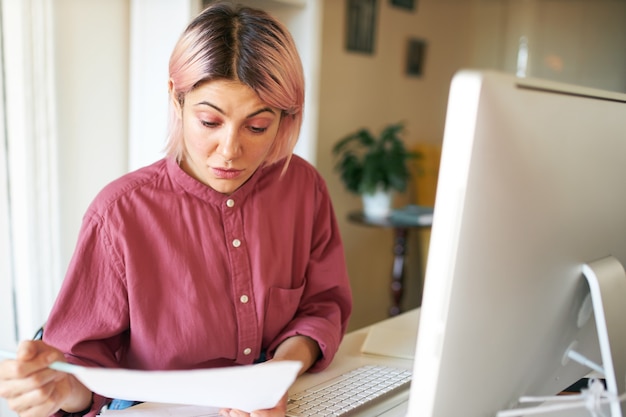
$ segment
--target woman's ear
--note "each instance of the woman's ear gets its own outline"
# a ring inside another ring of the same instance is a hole
[[[171,101],[173,106],[177,113],[178,117],[182,119],[182,100],[180,100],[177,93],[172,79],[170,79],[168,83],[168,90],[170,98]]]

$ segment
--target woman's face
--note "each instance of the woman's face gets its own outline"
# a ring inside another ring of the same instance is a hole
[[[214,80],[203,84],[186,94],[182,107],[176,102],[182,120],[184,151],[181,166],[184,171],[203,183],[223,194],[231,194],[247,181],[264,161],[276,136],[280,123],[281,111],[264,103],[250,87],[239,82],[226,80]]]

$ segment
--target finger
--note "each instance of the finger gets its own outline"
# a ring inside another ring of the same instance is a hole
[[[230,416],[228,417],[248,417],[251,415],[243,411],[235,409],[231,409],[228,415]]]
[[[26,352],[30,352],[33,356],[27,360],[33,360],[37,358],[41,358],[42,360],[46,361],[48,365],[55,361],[65,361],[65,357],[63,353],[59,350],[52,346],[40,340],[36,340],[34,341],[24,341],[19,344],[17,354],[18,360],[22,360],[20,356],[21,350],[24,350]]]
[[[288,398],[288,394],[285,394],[274,408],[270,409],[262,410],[256,410],[249,414],[252,417],[267,417],[284,416],[286,413],[287,404]]]
[[[41,404],[34,406],[18,412],[15,410],[19,415],[19,417],[46,417],[54,415],[54,414],[61,409],[57,407],[52,407],[48,404]]]
[[[65,361],[64,355],[54,347],[48,345],[41,341],[26,341],[19,344],[18,348],[15,372],[17,377],[25,377],[35,372],[41,371],[46,368],[55,361]]]
[[[39,406],[44,403],[50,395],[50,393],[54,388],[51,386],[46,386],[31,390],[30,390],[14,395],[7,400],[11,408],[19,414],[23,413],[27,410]]]
[[[219,410],[219,415],[225,417],[248,417],[251,415],[246,412],[236,409],[228,409],[224,408]]]
[[[28,361],[33,359],[37,356],[38,348],[34,341],[27,341],[29,340],[20,342],[18,346],[16,356],[17,354],[17,360],[22,361]]]
[[[52,371],[48,373],[53,375],[52,379],[47,383],[36,387],[8,400],[10,406],[14,410],[22,417],[29,415],[38,416],[48,416],[53,414],[61,408],[61,405],[70,392],[68,379],[69,377],[64,374]],[[60,379],[53,376],[56,374],[63,375]]]
[[[65,374],[46,368],[43,369],[32,373],[25,377],[20,377],[3,381],[1,389],[1,396],[6,398],[17,397],[31,391],[36,390],[51,384],[56,384],[65,377]]]

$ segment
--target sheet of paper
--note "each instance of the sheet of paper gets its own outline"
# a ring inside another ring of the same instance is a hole
[[[416,309],[390,319],[375,324],[371,326],[361,348],[361,353],[386,356],[404,359],[413,359],[415,352],[418,327],[420,310]]]
[[[103,417],[219,417],[219,408],[183,405],[152,403],[144,403],[122,410],[108,410],[103,413]]]
[[[247,412],[274,407],[295,380],[302,363],[293,361],[278,361],[246,366],[180,371],[145,371],[83,367],[72,367],[72,373],[87,387],[98,394],[111,398],[140,401],[240,409]]]
[[[62,362],[55,362],[49,367],[56,370],[73,374],[92,391],[109,398],[149,402],[204,406],[220,408],[232,408],[250,412],[255,410],[273,408],[292,385],[302,365],[295,361],[276,361],[247,366],[179,371],[145,371],[84,367]],[[0,350],[0,358],[15,359],[15,352]]]

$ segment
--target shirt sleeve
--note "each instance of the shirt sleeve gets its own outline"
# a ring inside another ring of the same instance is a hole
[[[322,371],[329,365],[338,349],[346,329],[352,309],[352,298],[341,236],[330,198],[325,185],[322,181],[319,188],[310,257],[307,266],[306,283],[298,310],[294,318],[282,331],[268,349],[268,355],[271,359],[276,349],[285,339],[298,335],[309,336],[317,342],[322,352],[322,357],[308,370],[312,372]]]
[[[83,411],[74,413],[70,413],[60,410],[52,415],[55,417],[94,417],[98,415],[104,406],[110,402],[110,399],[94,394],[91,406],[87,409]]]
[[[87,214],[83,222],[74,254],[61,289],[46,323],[43,338],[44,342],[64,352],[67,361],[78,365],[114,368],[119,367],[119,357],[122,353],[123,336],[128,328],[128,307],[125,297],[126,291],[120,268],[116,266],[117,255],[99,217]],[[67,413],[61,410],[54,416],[76,416],[80,415],[95,416],[110,399],[94,394],[93,402],[89,410],[79,413]]]
[[[80,365],[119,368],[119,356],[121,352],[123,335],[128,326],[126,292],[120,269],[115,266],[118,258],[102,223],[98,217],[86,215],[80,231],[76,248],[61,289],[45,325],[43,339],[47,343],[64,352],[68,362]],[[57,412],[54,416],[95,416],[110,399],[94,394],[91,409],[78,413]]]
[[[88,366],[119,367],[124,339],[129,327],[127,292],[121,259],[113,244],[101,218],[88,213],[85,217],[79,235],[76,248],[60,291],[46,323],[43,337],[45,342],[64,352],[69,362]]]

